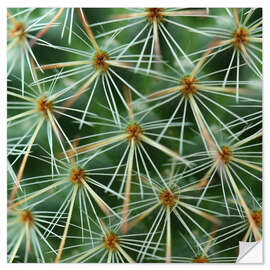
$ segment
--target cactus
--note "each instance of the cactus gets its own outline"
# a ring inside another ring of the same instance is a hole
[[[30,262],[81,263],[85,262],[130,263],[224,263],[237,261],[239,241],[257,241],[262,239],[262,24],[262,8],[101,8],[7,8],[8,43],[7,47],[8,145],[8,218],[8,250],[7,259],[9,263]]]

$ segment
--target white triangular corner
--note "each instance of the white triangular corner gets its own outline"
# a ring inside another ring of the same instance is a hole
[[[261,239],[260,241],[252,242],[243,242],[239,241],[239,254],[236,263],[242,264],[247,263],[263,263],[263,243]]]

